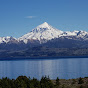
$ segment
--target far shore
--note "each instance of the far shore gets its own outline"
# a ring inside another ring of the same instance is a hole
[[[35,57],[28,57],[30,56],[26,57],[22,57],[18,56],[20,57],[0,57],[0,61],[5,60],[36,60],[43,59],[41,60],[48,59],[53,59],[51,60],[56,59],[64,59],[77,58],[88,58],[88,56],[60,56],[50,57],[52,56],[45,57],[47,56],[41,57],[36,56],[38,57],[33,56]]]

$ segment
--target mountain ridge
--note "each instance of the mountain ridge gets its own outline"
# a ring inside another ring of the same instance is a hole
[[[53,27],[46,22],[44,22],[44,23],[40,25],[35,28],[30,32],[17,39],[16,38],[7,36],[8,37],[0,37],[0,55],[1,59],[3,57],[7,58],[6,57],[16,58],[14,57],[19,58],[19,57],[22,58],[26,57],[28,58],[33,57],[37,58],[35,57],[60,57],[67,56],[65,57],[72,56],[70,57],[75,56],[80,56],[85,57],[83,56],[88,56],[88,32],[84,31],[80,30],[82,31],[72,31],[74,32],[67,31],[65,32],[57,29]]]
[[[40,44],[43,43],[45,43],[49,40],[51,40],[55,38],[59,38],[65,36],[69,36],[67,37],[72,36],[76,36],[79,40],[79,37],[85,39],[83,40],[88,40],[88,32],[82,30],[78,31],[72,31],[74,32],[68,31],[64,31],[66,32],[57,29],[53,27],[46,22],[44,22],[44,23],[40,25],[35,28],[30,32],[26,34],[21,37],[17,38],[6,36],[8,37],[0,37],[0,45],[2,43],[6,43],[10,42],[10,41],[15,43],[16,42],[17,43],[22,42],[26,44],[30,41],[32,40],[36,40],[40,42]]]

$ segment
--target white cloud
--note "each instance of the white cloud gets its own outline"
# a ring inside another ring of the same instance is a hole
[[[24,18],[28,18],[31,19],[37,17],[35,16],[27,16]]]

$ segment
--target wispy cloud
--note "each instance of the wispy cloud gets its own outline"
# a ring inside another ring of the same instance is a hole
[[[24,18],[30,18],[28,19],[36,18],[36,16],[27,16]]]

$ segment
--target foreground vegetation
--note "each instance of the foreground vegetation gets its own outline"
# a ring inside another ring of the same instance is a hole
[[[59,79],[58,76],[56,80],[50,80],[50,78],[45,76],[46,77],[42,77],[41,80],[37,80],[36,78],[31,79],[30,77],[28,78],[25,76],[20,76],[16,79],[10,79],[6,77],[7,78],[4,78],[0,79],[0,88],[88,88],[88,78],[87,77],[83,78],[79,77],[81,78],[73,79],[64,80],[66,79]]]

